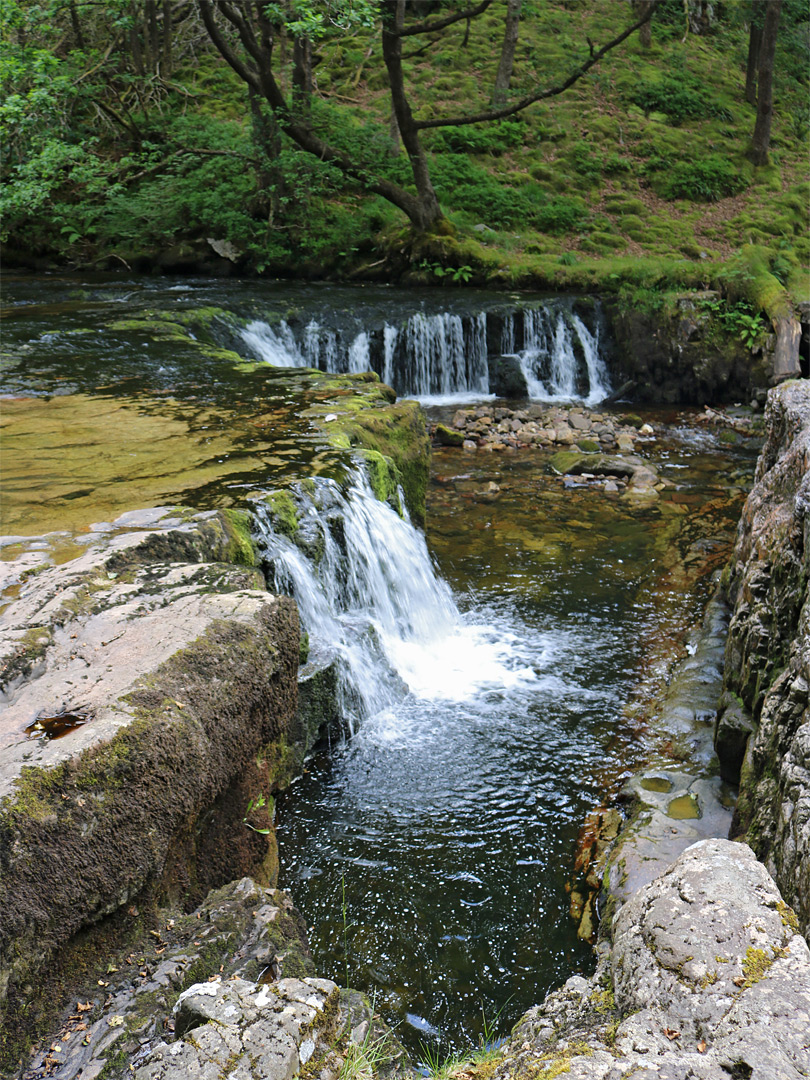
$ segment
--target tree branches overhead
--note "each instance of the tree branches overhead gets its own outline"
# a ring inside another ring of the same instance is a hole
[[[419,132],[436,128],[488,122],[516,115],[536,102],[562,94],[611,51],[649,21],[661,0],[649,0],[643,14],[599,49],[586,38],[589,53],[565,79],[547,88],[538,88],[511,103],[505,101],[515,47],[520,4],[511,0],[507,5],[506,40],[494,96],[496,104],[464,115],[420,118],[413,111],[403,61],[423,54],[444,31],[460,23],[470,24],[492,7],[494,0],[469,5],[445,3],[448,13],[413,19],[415,5],[402,0],[329,0],[325,3],[303,0],[287,3],[268,3],[264,0],[240,4],[224,0],[196,0],[206,30],[220,54],[255,95],[260,95],[271,109],[281,130],[300,148],[337,167],[366,190],[378,193],[404,211],[417,229],[431,230],[443,217],[431,180],[428,159]],[[375,23],[381,33],[382,56],[391,97],[391,130],[396,130],[409,159],[416,194],[384,177],[375,175],[356,157],[314,130],[310,105],[312,86],[312,39],[327,36],[332,28],[372,29]],[[283,90],[283,45],[293,41],[292,95]],[[403,54],[403,41],[429,35],[428,44]]]

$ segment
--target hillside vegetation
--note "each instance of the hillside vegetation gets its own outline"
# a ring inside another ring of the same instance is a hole
[[[0,115],[6,140],[3,237],[11,261],[38,267],[56,263],[82,268],[191,269],[216,256],[209,240],[244,273],[543,287],[650,291],[721,283],[731,295],[754,296],[746,281],[773,277],[799,299],[808,295],[808,146],[808,22],[804,0],[784,0],[775,65],[775,105],[769,164],[755,168],[749,158],[756,109],[744,99],[749,19],[760,0],[707,4],[689,0],[690,27],[681,0],[664,0],[652,19],[652,45],[646,49],[635,32],[564,93],[500,121],[426,130],[421,135],[447,227],[429,236],[416,233],[398,208],[295,145],[275,128],[272,115],[214,49],[195,4],[152,0],[43,1],[4,0],[3,67],[5,94]],[[378,27],[369,17],[326,28],[314,41],[311,123],[364,170],[411,186],[408,156],[393,152],[390,91]],[[413,112],[421,119],[488,108],[503,40],[507,0],[496,0],[481,15],[406,41],[404,72]],[[523,0],[509,101],[562,79],[635,19],[625,0]],[[276,43],[283,87],[290,90],[293,35]],[[428,20],[459,9],[459,3],[409,4]],[[314,4],[326,13],[352,4]],[[709,7],[712,15],[699,24],[694,12]]]

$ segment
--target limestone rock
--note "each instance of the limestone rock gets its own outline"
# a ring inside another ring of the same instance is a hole
[[[222,559],[254,561],[249,533],[236,531],[226,512],[171,515],[155,511],[146,529],[138,515],[127,515],[74,562],[46,569],[27,580],[4,613],[0,646],[4,664],[0,783],[0,998],[24,1004],[26,982],[77,932],[126,905],[147,885],[157,887],[165,872],[167,891],[186,873],[202,896],[210,888],[245,873],[268,855],[267,839],[245,829],[246,777],[262,747],[287,736],[295,714],[299,640],[297,612],[292,601],[266,593],[260,572]],[[62,708],[81,712],[86,721],[51,739],[30,727],[41,710],[57,716]],[[204,817],[219,799],[218,814]]]
[[[765,418],[767,438],[758,463],[753,488],[745,504],[726,589],[733,606],[726,656],[725,688],[739,700],[745,716],[752,719],[757,731],[748,741],[741,772],[740,793],[732,835],[744,835],[775,878],[786,898],[795,908],[804,932],[810,934],[810,607],[806,590],[810,565],[810,386],[807,382],[786,382],[769,392]]]
[[[45,1041],[46,1050],[34,1053],[25,1075],[29,1077],[51,1076],[53,1080],[74,1080],[100,1074],[131,1076],[129,1062],[142,1061],[176,1024],[172,1008],[192,984],[208,988],[206,1001],[212,1001],[210,988],[230,985],[230,980],[270,983],[279,978],[302,980],[313,975],[303,920],[286,893],[262,887],[246,877],[211,893],[197,910],[188,915],[166,913],[156,929],[137,945],[138,967],[122,964],[102,978],[103,986],[92,979],[70,1001],[56,1036]]]
[[[771,878],[746,845],[715,839],[692,844],[662,875],[641,889],[620,911],[612,927],[612,947],[603,942],[597,972],[590,981],[575,977],[521,1019],[494,1075],[500,1079],[563,1074],[583,1080],[618,1080],[627,1075],[665,1080],[727,1080],[736,1075],[758,1080],[798,1080],[810,1071],[810,949],[795,928],[795,920]]]

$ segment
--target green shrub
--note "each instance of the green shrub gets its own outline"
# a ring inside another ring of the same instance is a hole
[[[642,109],[648,115],[653,112],[664,113],[673,125],[677,125],[687,120],[702,120],[712,118],[719,118],[729,121],[733,120],[732,114],[711,97],[702,84],[692,76],[683,71],[653,80],[641,80],[630,94],[630,101]]]
[[[693,201],[709,202],[739,193],[747,186],[745,180],[731,163],[718,155],[710,155],[702,159],[681,162],[671,166],[662,187],[662,195],[668,199],[684,198]]]
[[[510,148],[522,145],[526,139],[527,129],[523,120],[504,120],[486,125],[466,125],[439,129],[434,138],[434,145],[436,149],[459,153],[489,153],[497,156]]]
[[[587,216],[585,201],[578,197],[566,196],[554,196],[533,216],[533,224],[541,231],[553,234],[562,234],[576,231],[583,223]]]

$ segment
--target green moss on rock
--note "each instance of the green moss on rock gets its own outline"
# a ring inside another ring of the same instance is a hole
[[[247,512],[228,508],[220,511],[229,537],[229,544],[225,561],[238,565],[255,566],[258,560],[256,550],[251,533],[251,518]]]
[[[435,438],[442,446],[461,446],[465,437],[463,433],[450,428],[446,424],[438,423],[435,429]]]
[[[269,511],[271,516],[274,529],[278,532],[294,540],[299,528],[298,513],[294,499],[288,491],[279,490],[268,493],[262,501]]]
[[[398,513],[402,513],[398,492],[402,482],[402,478],[398,468],[392,459],[375,450],[364,449],[359,453],[365,463],[366,473],[373,491],[378,500],[385,502],[392,506]]]

